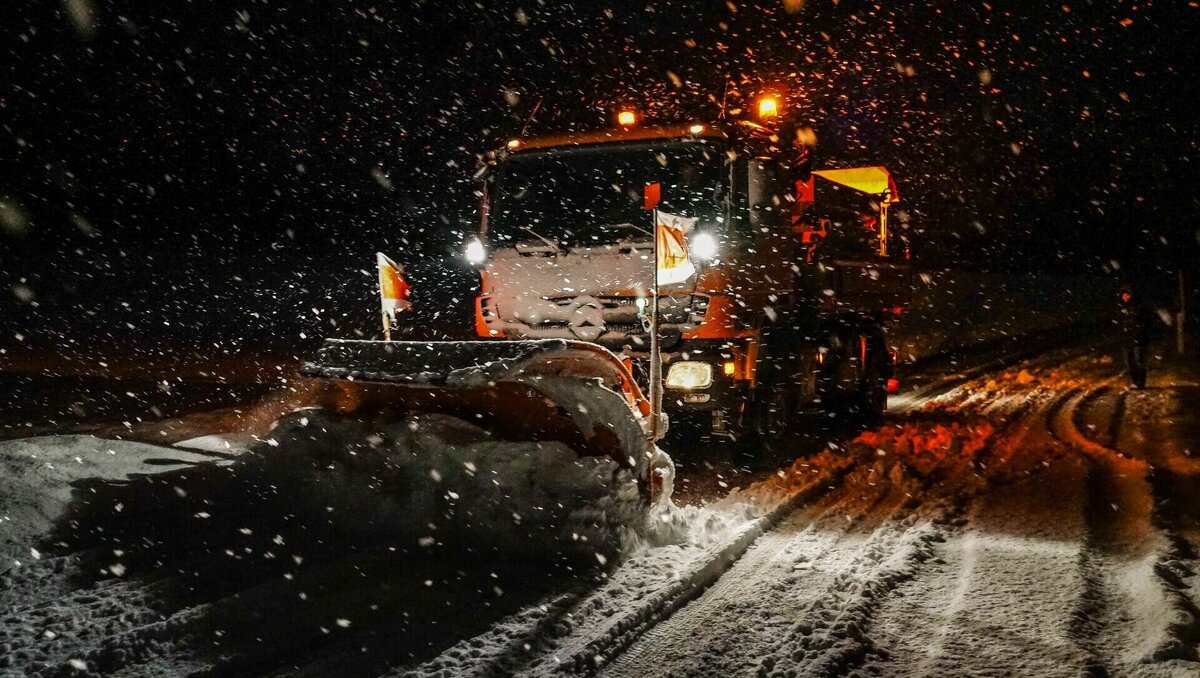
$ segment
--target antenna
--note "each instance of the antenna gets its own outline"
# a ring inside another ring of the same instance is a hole
[[[529,126],[540,109],[544,99],[544,96],[539,98],[530,112],[525,121],[518,136],[524,137]]]

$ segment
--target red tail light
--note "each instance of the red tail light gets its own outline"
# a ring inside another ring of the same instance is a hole
[[[886,389],[888,394],[893,394],[898,393],[900,387],[900,383],[898,379],[894,378],[890,378],[887,380]]]

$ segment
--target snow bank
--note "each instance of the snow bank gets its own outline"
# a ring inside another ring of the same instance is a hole
[[[168,473],[200,464],[231,465],[242,478],[256,478],[269,485],[297,515],[335,529],[399,539],[430,548],[448,544],[501,555],[572,554],[606,562],[644,528],[645,506],[633,473],[609,458],[582,457],[560,442],[509,442],[498,440],[473,424],[444,415],[415,415],[392,421],[365,421],[304,408],[278,419],[268,433],[200,436],[167,447],[87,436],[52,436],[0,442],[0,573],[40,555],[39,547],[68,516],[84,482],[124,483],[143,475]],[[604,429],[605,409],[598,406],[575,416]],[[612,431],[619,436],[638,432]]]
[[[36,546],[66,514],[83,481],[127,482],[142,476],[172,472],[202,463],[227,464],[231,462],[189,451],[133,442],[102,439],[86,435],[67,435],[0,441],[0,574],[40,556]]]
[[[278,467],[272,474],[282,492],[297,496],[298,510],[352,516],[342,523],[351,529],[409,538],[428,548],[449,543],[477,550],[508,554],[573,553],[599,554],[602,560],[616,551],[635,525],[644,503],[631,473],[609,458],[582,457],[560,442],[509,442],[498,440],[473,424],[445,415],[417,414],[398,420],[359,420],[308,409],[285,417],[257,449],[262,463]]]
[[[745,510],[715,510],[707,506],[677,506],[672,499],[676,467],[670,457],[659,448],[657,455],[652,461],[651,466],[661,488],[659,495],[647,514],[642,534],[648,546],[682,545],[695,546],[705,546],[726,539],[735,530],[754,518]]]

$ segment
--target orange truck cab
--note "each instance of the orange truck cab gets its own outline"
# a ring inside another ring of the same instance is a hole
[[[798,411],[822,409],[847,415],[876,416],[885,408],[892,363],[884,332],[885,321],[908,301],[907,265],[896,261],[897,239],[887,231],[887,207],[899,199],[894,181],[883,167],[823,171],[795,165],[795,148],[764,126],[748,122],[639,126],[632,124],[592,133],[514,140],[490,156],[483,180],[479,230],[463,243],[463,255],[480,273],[475,312],[476,336],[497,341],[553,338],[579,340],[602,345],[631,363],[639,380],[647,379],[650,294],[657,274],[664,383],[663,406],[675,424],[686,421],[710,432],[755,438],[776,434]],[[862,200],[864,213],[822,215],[814,179],[851,189]],[[833,233],[849,228],[872,232],[838,249]]]

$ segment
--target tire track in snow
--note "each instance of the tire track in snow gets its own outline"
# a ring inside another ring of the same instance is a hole
[[[734,540],[723,547],[693,575],[686,577],[629,615],[619,619],[602,634],[566,655],[560,668],[565,671],[590,674],[601,668],[649,631],[661,624],[686,605],[702,595],[736,565],[751,547],[767,533],[775,531],[786,518],[796,512],[802,504],[812,501],[826,492],[827,486],[823,483],[804,491],[795,493]],[[830,482],[839,482],[845,473],[847,466]]]
[[[900,587],[918,578],[942,588],[949,583],[948,602],[940,623],[934,624],[926,659],[935,654],[951,632],[950,622],[964,605],[973,584],[971,562],[949,576],[938,577],[932,570],[944,569],[945,561],[932,557],[947,550],[940,545],[950,539],[962,539],[963,514],[982,489],[1004,471],[1029,430],[1028,419],[1044,422],[1044,405],[1059,398],[1053,390],[1038,386],[1021,394],[989,393],[996,386],[990,382],[982,387],[965,385],[952,402],[941,401],[938,409],[970,417],[983,415],[998,427],[985,453],[970,465],[989,480],[970,481],[960,472],[970,470],[970,466],[937,481],[933,487],[943,495],[943,500],[928,500],[920,507],[926,518],[908,528],[904,539],[898,539],[882,562],[846,573],[845,589],[861,586],[861,592],[838,601],[834,607],[801,622],[776,654],[764,660],[759,669],[759,675],[841,675],[866,668],[862,664],[874,661],[875,671],[891,650],[877,646],[872,635],[878,610],[901,594]],[[938,674],[934,665],[920,662],[914,675]],[[912,634],[911,619],[904,619],[902,635]],[[887,663],[884,674],[897,667]]]
[[[692,547],[674,555],[666,553],[674,547],[659,547],[634,557],[615,572],[606,585],[587,596],[564,596],[540,608],[528,609],[497,624],[492,631],[459,644],[423,665],[394,673],[402,676],[459,675],[492,676],[592,673],[682,607],[696,599],[737,564],[745,552],[803,505],[817,501],[837,486],[854,465],[847,458],[819,472],[775,502],[766,513],[734,531],[727,539],[705,548]],[[687,550],[701,550],[697,555],[687,554]]]
[[[802,621],[786,623],[786,631],[781,634],[761,616],[765,606],[748,606],[738,602],[764,597],[759,591],[777,592],[763,575],[771,559],[747,556],[732,574],[692,604],[657,628],[603,673],[616,676],[645,675],[665,665],[676,675],[727,675],[752,670],[762,675],[841,675],[854,669],[877,649],[866,635],[876,609],[904,583],[920,573],[937,545],[953,532],[977,484],[969,478],[970,463],[959,469],[964,475],[944,477],[945,468],[922,477],[894,510],[866,510],[875,527],[864,540],[837,551],[844,543],[839,539],[813,560],[829,559],[829,576],[813,585],[802,605],[788,610],[787,615]],[[765,633],[773,634],[765,660],[739,665],[737,659],[761,650],[758,626],[766,626]],[[1029,400],[1014,400],[999,407],[1011,422],[1031,410]],[[766,540],[787,537],[786,524],[755,546],[755,551],[779,552]],[[1008,457],[1000,453],[990,469],[982,464],[983,471],[992,475],[1005,466]],[[951,444],[946,469],[958,467],[959,446]],[[996,402],[976,397],[964,399],[982,406],[986,412],[997,408]],[[1043,389],[1039,396],[1049,398],[1053,392]],[[753,620],[754,628],[745,628],[745,620]],[[934,425],[942,419],[935,413],[931,418]],[[706,602],[708,609],[695,610]]]
[[[1111,481],[1102,483],[1093,460],[1088,466],[1084,480],[1084,500],[1083,513],[1087,523],[1083,541],[1077,559],[1077,566],[1082,585],[1082,590],[1071,613],[1070,635],[1087,656],[1082,670],[1086,676],[1097,678],[1110,675],[1111,671],[1100,646],[1104,625],[1112,622],[1114,603],[1103,573],[1104,564],[1099,554],[1103,543],[1100,533],[1104,526],[1097,524],[1097,517],[1111,511],[1112,488]],[[1104,387],[1087,392],[1080,388],[1071,389],[1048,412],[1047,429],[1057,440],[1070,447],[1072,436],[1080,434],[1074,422],[1081,403],[1098,397]]]
[[[1200,439],[1200,417],[1194,409],[1196,397],[1200,395],[1200,384],[1173,381],[1172,385],[1155,393],[1140,392],[1122,400],[1121,405],[1129,411],[1134,423],[1115,432],[1113,447],[1127,446],[1153,464],[1147,477],[1155,498],[1154,519],[1165,534],[1169,545],[1159,565],[1158,573],[1177,593],[1180,606],[1192,619],[1175,634],[1180,641],[1170,654],[1195,663],[1200,653],[1200,520],[1200,465],[1193,459],[1192,450]],[[1148,430],[1135,424],[1139,421],[1164,421],[1168,425]],[[1162,398],[1166,393],[1169,405],[1164,412]],[[1155,414],[1147,419],[1148,410]]]
[[[760,655],[772,651],[797,617],[808,616],[837,585],[840,574],[863,550],[886,548],[877,543],[885,525],[913,509],[909,491],[876,474],[874,483],[864,474],[855,474],[842,487],[811,506],[798,509],[773,530],[762,536],[728,574],[692,603],[647,632],[601,673],[607,676],[647,676],[665,663],[676,673],[694,675],[729,675],[753,666]]]
[[[875,531],[856,559],[830,584],[825,595],[810,607],[801,621],[791,628],[774,653],[763,658],[756,670],[758,676],[841,676],[859,666],[876,648],[866,633],[882,599],[892,596],[902,583],[912,578],[933,553],[935,544],[945,540],[944,527],[960,509],[951,505],[925,511],[910,513],[890,525]],[[914,499],[908,508],[915,508],[919,502]]]
[[[1048,524],[1044,516],[1078,507],[1080,491],[1071,491],[1072,482],[1082,486],[1082,468],[1038,453],[1039,448],[1049,441],[1046,413],[1065,397],[1044,385],[1016,382],[1026,393],[1020,398],[1002,387],[992,399],[977,403],[998,427],[983,458],[989,459],[976,486],[966,486],[961,496],[963,518],[952,513],[942,541],[935,541],[927,564],[881,603],[867,632],[874,649],[852,675],[924,676],[933,675],[1078,675],[1077,667],[1085,660],[1068,638],[1065,624],[1054,625],[1073,598],[1061,591],[1067,584],[1057,575],[1074,564],[1074,551],[1057,546],[1080,530],[1057,520]]]
[[[1173,497],[1164,486],[1170,487],[1164,477],[1169,474],[1156,468],[1151,470],[1149,480],[1155,495],[1154,516],[1156,523],[1165,534],[1168,545],[1156,566],[1156,572],[1174,594],[1175,603],[1184,613],[1175,625],[1171,634],[1177,642],[1160,648],[1159,659],[1178,659],[1193,662],[1200,660],[1200,556],[1193,542],[1184,536],[1185,524],[1177,509],[1178,497]]]
[[[1081,453],[1087,465],[1085,514],[1088,526],[1078,563],[1085,585],[1075,612],[1073,631],[1081,647],[1089,653],[1088,674],[1095,676],[1122,675],[1169,660],[1196,661],[1197,612],[1170,565],[1178,560],[1177,540],[1161,518],[1161,501],[1155,495],[1147,464],[1085,436],[1081,423],[1095,403],[1110,390],[1107,382],[1097,388],[1074,390],[1051,420],[1051,430],[1060,441]],[[1119,430],[1120,423],[1110,420],[1095,428],[1111,435]],[[1187,675],[1194,667],[1163,666],[1163,670],[1183,669]],[[1121,416],[1124,408],[1119,406],[1111,416]]]
[[[877,646],[870,634],[880,607],[900,595],[900,587],[915,579],[937,577],[929,570],[945,564],[935,557],[949,539],[961,539],[967,511],[981,490],[987,488],[985,481],[966,481],[956,487],[953,477],[928,481],[920,495],[928,497],[924,503],[913,501],[921,509],[901,521],[908,525],[879,561],[844,572],[842,590],[859,591],[841,599],[829,610],[820,610],[813,619],[802,620],[776,654],[761,663],[757,674],[775,676],[838,676],[861,670],[863,664],[873,658],[886,657],[889,649]],[[1041,417],[1040,403],[1057,398],[1049,389],[1039,388],[1022,395],[990,396],[966,389],[966,396],[946,408],[967,416],[982,414],[1000,422],[985,456],[991,462],[978,461],[979,472],[993,479],[1004,472],[1011,459],[1011,450],[1019,446],[1029,431],[1025,419]],[[965,566],[966,577],[946,577],[952,583],[947,619],[963,606],[972,585],[970,564]],[[945,623],[935,625],[934,647],[940,646],[952,629]],[[937,675],[934,667],[922,664],[916,675]],[[995,449],[1003,438],[1008,452]],[[941,493],[941,498],[928,499],[930,491]]]
[[[783,639],[777,650],[758,665],[758,674],[776,676],[845,675],[873,658],[888,654],[886,649],[878,648],[869,634],[879,608],[894,598],[903,584],[928,573],[926,565],[946,539],[960,534],[966,507],[998,477],[1002,476],[1030,430],[1044,429],[1046,411],[1063,398],[1055,390],[1035,383],[1031,388],[1024,369],[1014,383],[1026,391],[1017,397],[996,398],[991,381],[981,389],[964,387],[953,403],[944,403],[941,409],[969,417],[984,414],[996,422],[997,434],[988,447],[997,447],[1005,434],[1003,450],[991,449],[960,468],[954,460],[959,448],[952,444],[945,467],[926,478],[926,486],[910,506],[912,512],[894,523],[884,525],[871,535],[874,546],[865,548],[859,559],[842,571],[829,596],[813,606]],[[963,604],[973,583],[969,580],[953,580],[952,600]],[[989,562],[994,560],[995,542],[989,542],[980,550]],[[1019,576],[1008,579],[1019,586],[1010,592],[1014,600],[1022,603]],[[1053,603],[1042,610],[1044,617],[1054,618],[1059,608]],[[1020,488],[1012,487],[1006,491],[1015,501],[1022,501]],[[1020,559],[1000,558],[1019,572]],[[938,674],[927,665],[918,669],[917,675]],[[1035,523],[1045,514],[1034,509],[1029,517]],[[1028,470],[1013,472],[1013,479],[1028,476]],[[967,449],[965,429],[955,434],[962,437],[963,450]],[[1051,554],[1050,561],[1069,563],[1057,554]],[[948,627],[940,625],[942,635],[950,633]],[[937,422],[940,416],[933,411],[932,422]],[[1071,645],[1064,637],[1057,645]],[[1015,455],[1027,464],[1026,455]],[[1040,629],[1029,629],[1031,637]],[[967,475],[974,466],[976,473]],[[915,423],[920,428],[920,416]]]
[[[1088,438],[1090,452],[1101,459],[1137,459],[1149,466],[1137,466],[1139,489],[1149,495],[1148,523],[1158,532],[1157,558],[1152,567],[1172,615],[1159,644],[1142,659],[1147,663],[1184,662],[1195,663],[1200,659],[1200,608],[1187,580],[1194,577],[1200,564],[1200,557],[1185,535],[1188,529],[1185,515],[1190,498],[1194,500],[1195,494],[1183,488],[1192,485],[1185,471],[1182,477],[1176,475],[1175,459],[1189,457],[1188,452],[1178,450],[1179,446],[1188,444],[1189,437],[1185,429],[1189,405],[1180,400],[1183,394],[1166,389],[1157,393],[1122,389],[1116,396],[1105,432],[1107,438],[1102,445]],[[1107,389],[1097,389],[1096,397],[1082,397],[1072,423],[1080,437],[1086,438],[1084,422],[1091,419],[1089,410]],[[1147,419],[1144,412],[1129,412],[1129,406],[1132,401],[1141,409],[1153,404],[1158,417]],[[1144,428],[1147,421],[1152,422],[1153,431]],[[1132,421],[1126,426],[1126,414],[1131,414]],[[1170,405],[1166,411],[1159,409],[1165,404]],[[1165,394],[1168,402],[1161,402]]]

